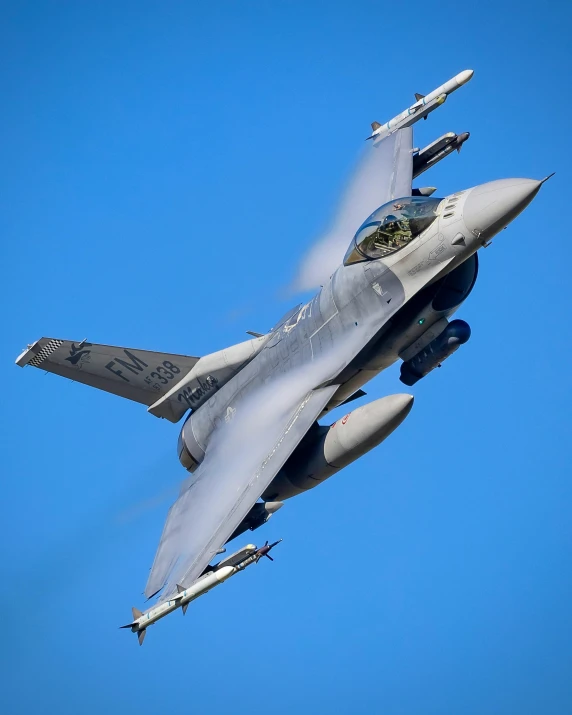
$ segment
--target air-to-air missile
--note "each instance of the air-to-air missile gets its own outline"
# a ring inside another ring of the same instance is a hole
[[[410,126],[421,119],[426,118],[431,112],[444,103],[449,95],[470,80],[474,74],[473,70],[465,70],[426,95],[415,94],[416,102],[401,113],[383,125],[377,122],[372,123],[372,134],[367,138],[375,141],[385,137],[400,129]]]
[[[458,135],[453,132],[449,132],[422,149],[417,151],[413,155],[413,178],[415,178],[425,171],[433,166],[455,150],[460,151],[462,146],[469,138],[470,134],[466,132]]]
[[[178,608],[185,614],[190,602],[206,593],[216,586],[255,563],[263,557],[273,560],[269,553],[281,540],[269,544],[267,540],[265,545],[259,548],[251,543],[224,559],[214,566],[209,566],[198,580],[188,587],[177,586],[177,593],[171,596],[169,600],[164,600],[144,613],[133,607],[133,622],[120,627],[128,628],[138,636],[139,645],[142,645],[146,634],[147,628]]]

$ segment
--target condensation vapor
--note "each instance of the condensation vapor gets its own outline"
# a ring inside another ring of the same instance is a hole
[[[381,169],[384,158],[383,152],[377,151],[370,143],[364,151],[342,194],[338,210],[328,230],[318,240],[306,254],[302,260],[292,285],[293,292],[303,292],[324,284],[339,265],[351,240],[359,227],[370,214],[381,205],[384,188],[384,173]]]
[[[167,598],[177,584],[187,585],[196,579],[262,492],[276,470],[276,466],[282,464],[293,447],[291,440],[300,436],[295,426],[288,438],[284,440],[285,429],[295,416],[299,407],[318,385],[341,369],[344,357],[332,356],[325,357],[261,386],[250,395],[236,402],[227,424],[224,420],[215,431],[208,445],[205,459],[198,470],[183,486],[179,498],[171,508],[168,520],[146,589],[147,595],[151,595],[167,581],[161,599]],[[305,416],[315,408],[309,405],[301,410]],[[330,394],[334,388],[325,388]]]

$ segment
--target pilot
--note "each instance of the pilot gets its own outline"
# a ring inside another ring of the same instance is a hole
[[[411,230],[409,224],[409,220],[406,218],[402,218],[398,219],[395,215],[388,215],[382,228],[384,236],[388,245],[393,248],[399,248],[405,245],[411,238]]]

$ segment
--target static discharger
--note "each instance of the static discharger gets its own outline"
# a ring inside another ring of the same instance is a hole
[[[271,544],[267,540],[263,547],[257,548],[254,544],[249,544],[212,567],[208,567],[203,575],[187,588],[178,585],[176,594],[172,595],[170,599],[161,602],[146,612],[142,612],[136,608],[132,608],[133,622],[120,627],[125,629],[129,628],[133,632],[137,634],[140,646],[142,645],[146,634],[147,628],[177,609],[181,608],[184,616],[190,602],[206,593],[216,586],[255,563],[259,562],[264,556],[273,561],[269,553],[274,547],[280,543],[281,539]]]

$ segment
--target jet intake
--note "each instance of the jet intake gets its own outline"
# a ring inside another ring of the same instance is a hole
[[[464,320],[455,320],[447,324],[444,330],[427,345],[411,358],[401,364],[400,380],[407,386],[412,386],[436,367],[440,367],[441,363],[461,346],[469,340],[471,332],[470,327]]]
[[[413,403],[413,396],[406,394],[397,394],[385,397],[360,407],[329,426],[318,425],[308,435],[284,466],[262,496],[263,499],[284,500],[316,486],[372,449],[388,437],[402,422],[410,411]]]

